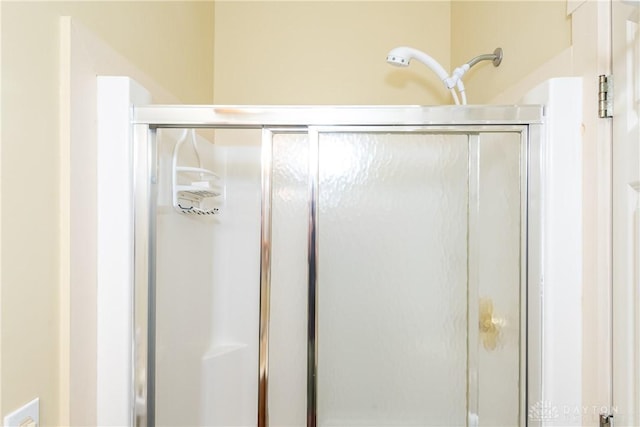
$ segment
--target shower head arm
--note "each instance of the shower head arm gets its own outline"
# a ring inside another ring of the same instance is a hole
[[[485,54],[477,56],[472,59],[454,70],[448,80],[450,84],[456,85],[459,83],[461,83],[463,75],[472,67],[479,62],[486,60],[491,60],[495,67],[499,66],[502,59],[503,53],[501,48],[496,48],[493,54]]]
[[[503,53],[502,49],[497,47],[492,54],[485,54],[477,56],[473,58],[465,64],[468,64],[470,68],[482,61],[488,60],[492,61],[493,64],[496,68],[500,65],[503,57]]]

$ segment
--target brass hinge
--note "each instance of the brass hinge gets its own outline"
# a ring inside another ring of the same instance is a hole
[[[599,427],[613,427],[613,415],[604,414],[600,414],[599,425]]]
[[[609,118],[613,116],[613,79],[611,75],[599,75],[598,96],[598,114],[600,118]]]

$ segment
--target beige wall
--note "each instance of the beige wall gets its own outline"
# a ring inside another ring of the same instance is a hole
[[[1,287],[1,386],[0,414],[4,415],[37,396],[41,397],[41,425],[60,425],[60,401],[59,336],[60,244],[66,237],[60,235],[59,152],[59,15],[70,15],[85,25],[184,103],[212,103],[213,67],[213,4],[208,2],[68,2],[3,2],[2,7],[2,156],[0,170],[2,202],[1,221]]]
[[[468,72],[464,79],[470,104],[478,104],[487,103],[506,89],[517,83],[543,64],[550,60],[571,45],[571,19],[567,17],[565,0],[539,1],[452,1],[451,12],[451,49],[452,69],[480,54],[492,53],[495,48],[500,47],[504,50],[504,58],[502,64],[496,68],[487,61],[477,65]]]
[[[60,14],[72,16],[82,23],[138,68],[154,79],[157,83],[184,103],[201,104],[213,103],[213,65],[214,11],[213,2],[198,0],[200,1],[146,1],[134,2],[130,1],[74,2],[63,4],[59,7]]]
[[[224,1],[216,3],[215,44],[214,101],[221,104],[436,104],[451,103],[449,96],[432,72],[416,62],[406,69],[394,68],[384,62],[385,55],[394,46],[407,45],[425,51],[450,70],[479,54],[490,53],[498,46],[504,48],[505,58],[499,69],[486,62],[473,68],[465,78],[470,103],[486,103],[502,91],[517,83],[534,70],[571,45],[571,21],[566,15],[566,0],[540,1],[453,1],[401,2],[369,1],[339,2],[323,1],[301,2],[238,2]]]
[[[214,76],[215,102],[221,104],[440,104],[448,102],[448,94],[435,76],[420,64],[414,64],[408,69],[399,69],[386,64],[385,59],[389,50],[400,45],[408,45],[425,50],[447,68],[450,61],[450,3],[446,1],[380,2],[375,1],[353,2],[314,1],[306,2],[224,2],[216,2],[215,25],[215,72]]]

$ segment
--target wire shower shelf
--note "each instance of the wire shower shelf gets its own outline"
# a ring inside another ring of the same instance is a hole
[[[184,214],[203,215],[215,215],[220,213],[220,209],[217,205],[223,192],[219,176],[212,171],[202,167],[202,163],[197,145],[195,129],[184,131],[174,148],[172,163],[172,191],[173,207],[179,212]],[[188,137],[189,137],[198,161],[199,167],[182,166],[178,166],[178,159],[181,147]]]

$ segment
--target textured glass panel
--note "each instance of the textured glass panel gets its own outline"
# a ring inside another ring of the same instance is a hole
[[[468,197],[468,139],[466,135],[343,133],[320,135],[318,333],[318,425],[323,426],[442,426],[465,425],[467,416],[467,219]]]
[[[269,413],[270,425],[279,427],[306,426],[306,385],[307,255],[308,205],[308,138],[307,134],[274,134],[273,141],[272,211],[271,315],[270,323],[269,386]]]
[[[476,243],[470,247],[470,260],[477,263],[477,277],[470,277],[470,287],[477,287],[478,303],[481,329],[478,338],[478,410],[480,426],[519,425],[520,393],[520,352],[521,348],[520,297],[521,286],[520,279],[521,254],[520,249],[521,223],[520,163],[521,147],[519,133],[481,133],[479,138],[478,155],[478,178],[477,229],[472,231],[477,237]]]

